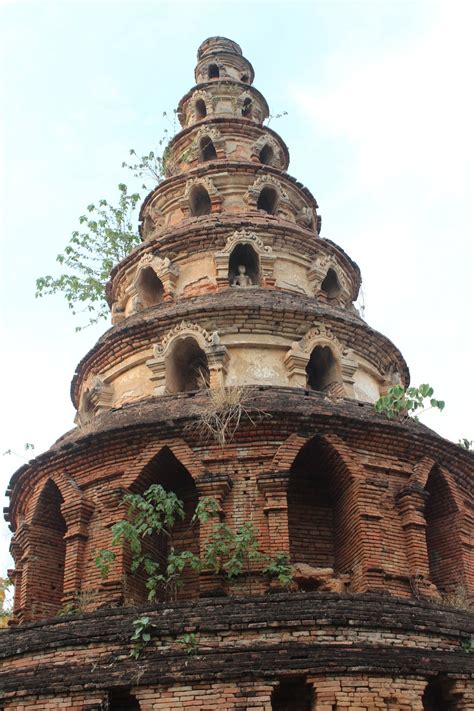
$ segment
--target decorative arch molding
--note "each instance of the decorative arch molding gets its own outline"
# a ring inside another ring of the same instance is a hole
[[[75,422],[81,428],[85,427],[91,423],[95,417],[107,411],[113,406],[114,394],[113,386],[105,381],[103,377],[99,375],[92,375],[86,381],[82,390]]]
[[[443,479],[448,489],[454,505],[458,513],[462,511],[464,507],[461,495],[459,493],[451,473],[445,468],[440,466],[435,460],[425,457],[414,466],[414,472],[410,478],[409,485],[416,482],[425,489],[428,481],[429,476],[434,467],[438,468],[440,475]]]
[[[271,135],[262,135],[253,145],[251,149],[251,160],[260,161],[260,154],[265,145],[270,146],[273,151],[273,159],[270,165],[279,169],[284,170],[286,167],[283,152],[277,141]]]
[[[168,448],[177,460],[184,466],[195,482],[204,476],[206,472],[203,463],[187,443],[182,438],[176,438],[172,439],[161,439],[158,441],[153,440],[146,446],[127,470],[123,473],[122,485],[126,490],[131,490],[134,484],[138,479],[145,466],[151,462],[164,448]]]
[[[438,543],[443,540],[450,547],[449,554],[445,556],[444,570],[440,569],[441,581],[445,583],[445,588],[451,587],[453,591],[458,584],[467,585],[466,571],[469,566],[468,561],[472,553],[472,521],[466,513],[462,498],[449,471],[442,467],[433,458],[425,457],[414,466],[414,471],[406,485],[401,488],[397,495],[397,504],[405,537],[405,548],[411,577],[415,580],[419,591],[428,597],[439,598],[437,571],[433,574],[432,567],[433,553],[430,549],[432,542],[430,532],[429,509],[430,493],[427,489],[430,476],[434,470],[447,490],[447,501],[442,497],[443,502],[452,508],[452,512],[444,515],[444,519],[449,518],[449,530],[442,518],[437,533]],[[451,569],[454,560],[458,578],[454,580]],[[435,551],[435,558],[440,561],[439,551]]]
[[[204,189],[208,194],[211,206],[211,213],[220,212],[222,204],[222,196],[211,179],[207,177],[202,177],[198,178],[194,178],[187,181],[183,196],[180,201],[180,206],[185,217],[190,217],[191,215],[190,199],[193,188],[198,187],[204,188]]]
[[[295,387],[307,387],[307,368],[313,349],[319,346],[328,346],[339,365],[343,384],[344,396],[353,397],[354,374],[357,369],[358,365],[355,359],[354,352],[341,342],[325,324],[316,324],[297,342],[293,342],[283,361],[287,370],[289,383]]]
[[[206,109],[207,115],[213,109],[211,95],[206,91],[201,89],[197,89],[192,95],[190,102],[191,107],[189,117],[190,115],[190,121],[186,122],[189,124],[192,123],[196,123],[203,120],[204,117],[199,117],[196,110],[196,105],[199,100],[203,101]]]
[[[160,281],[163,287],[163,301],[169,301],[173,300],[175,294],[179,271],[178,267],[172,263],[168,257],[162,257],[150,253],[142,256],[136,267],[134,278],[130,284],[125,290],[125,300],[132,300],[132,307],[130,313],[136,313],[142,311],[146,307],[140,287],[140,278],[145,270],[151,269]]]
[[[265,245],[261,238],[254,232],[243,229],[235,231],[227,238],[226,243],[223,249],[215,254],[216,276],[218,287],[224,287],[229,285],[229,280],[228,273],[230,256],[237,245],[242,244],[247,244],[251,246],[257,255],[259,263],[261,282],[262,286],[274,286],[275,282],[274,275],[274,266],[275,258],[272,247]]]
[[[237,113],[239,117],[249,118],[258,122],[262,122],[264,118],[262,110],[251,91],[245,91],[239,95],[237,99]],[[243,112],[246,106],[250,107],[248,115],[243,113]]]
[[[313,292],[317,297],[321,296],[323,292],[321,287],[330,269],[336,274],[340,287],[340,295],[336,297],[338,302],[345,305],[352,301],[352,292],[351,285],[344,272],[334,257],[327,255],[322,255],[317,257],[311,266],[308,272],[308,278]]]
[[[355,481],[364,478],[364,469],[358,460],[351,452],[349,448],[343,440],[337,434],[324,434],[300,435],[294,432],[280,445],[272,461],[272,471],[288,471],[291,467],[300,450],[307,444],[316,437],[319,437],[321,441],[334,450],[344,464],[346,468],[351,480]]]
[[[217,128],[209,126],[203,126],[198,129],[191,144],[190,161],[198,161],[200,157],[201,141],[204,138],[209,138],[212,142],[216,151],[218,159],[223,159],[226,157],[225,152],[225,141],[221,133]]]
[[[49,481],[53,482],[59,491],[64,501],[70,503],[75,507],[79,506],[84,497],[78,485],[73,478],[61,472],[53,472],[44,479],[37,482],[29,498],[29,503],[27,511],[25,513],[24,521],[27,525],[31,524],[37,511],[38,502],[45,488]]]
[[[165,216],[162,210],[154,204],[149,204],[145,207],[143,221],[143,233],[144,239],[149,239],[159,233],[165,223]]]
[[[290,201],[288,195],[277,178],[271,175],[260,175],[248,189],[245,198],[248,206],[252,209],[257,210],[257,204],[261,193],[264,188],[270,188],[274,189],[277,195],[277,199],[275,209],[273,213],[275,215],[279,215],[283,212],[287,211],[290,207]]]
[[[151,371],[151,381],[155,384],[154,395],[161,395],[168,394],[166,383],[166,360],[170,353],[173,345],[178,341],[190,338],[195,340],[206,356],[210,375],[210,386],[215,387],[224,384],[229,356],[226,348],[221,342],[220,337],[217,331],[210,333],[196,323],[183,321],[164,335],[162,339],[153,347],[153,357],[145,363]]]

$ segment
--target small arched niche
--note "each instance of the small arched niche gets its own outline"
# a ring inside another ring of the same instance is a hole
[[[199,158],[200,162],[204,162],[213,160],[217,159],[217,155],[215,147],[213,142],[209,136],[203,136],[199,142]]]
[[[426,532],[426,538],[430,579],[442,593],[454,592],[462,580],[463,563],[462,558],[462,550],[456,526],[456,518],[457,508],[448,484],[439,467],[435,466],[430,472],[425,488],[429,495],[425,508]]]
[[[108,703],[107,707],[108,711],[140,711],[140,705],[135,696],[131,693],[129,688],[122,687],[118,687],[108,692]]]
[[[257,209],[265,212],[272,215],[275,214],[277,205],[278,196],[277,192],[275,188],[269,186],[265,186],[261,191],[258,198],[257,203]]]
[[[244,117],[249,117],[251,116],[252,108],[252,101],[250,97],[246,97],[243,102],[242,108],[241,111],[241,115]]]
[[[164,293],[164,288],[162,283],[151,266],[145,268],[141,269],[136,282],[136,286],[142,307],[147,308],[157,305],[163,301]]]
[[[273,165],[274,155],[274,150],[270,144],[265,144],[260,151],[259,155],[259,159],[262,164],[269,165]]]
[[[425,688],[422,699],[422,705],[423,711],[454,711],[455,707],[448,700],[445,695],[442,681],[439,677],[431,678]]]
[[[328,299],[334,299],[338,298],[341,294],[342,290],[337,274],[333,268],[329,268],[325,277],[321,285],[321,291],[325,294]]]
[[[258,285],[260,280],[259,259],[257,254],[251,245],[246,243],[242,244],[237,244],[232,251],[229,258],[229,284],[236,286],[245,286]],[[251,284],[248,283],[245,276],[251,280]],[[247,282],[241,285],[240,281]]]
[[[55,483],[50,478],[45,485],[40,495],[32,521],[32,528],[36,533],[35,538],[34,557],[31,564],[34,569],[34,578],[38,583],[32,594],[31,605],[35,607],[35,614],[40,618],[56,615],[61,607],[62,601],[64,581],[66,546],[64,538],[67,528],[61,509],[63,498]]]
[[[217,64],[213,63],[208,66],[208,78],[211,79],[219,78],[220,74],[220,72],[219,68]]]
[[[201,185],[196,185],[192,187],[189,199],[191,216],[203,216],[211,213],[211,201],[207,190]]]
[[[201,120],[205,118],[207,114],[207,111],[205,103],[203,99],[198,99],[195,103],[195,115],[197,120]]]
[[[243,73],[240,78],[243,83],[248,83],[249,81],[249,75],[245,73]]]
[[[333,353],[332,349],[328,346],[318,345],[312,351],[306,369],[308,386],[315,391],[325,392],[329,392],[333,386],[341,382],[340,369],[339,364]]]
[[[310,711],[313,707],[313,689],[311,684],[306,683],[305,678],[292,678],[281,680],[272,692],[271,701],[271,707],[272,711],[287,711],[291,708],[291,711]]]
[[[208,386],[210,377],[207,356],[197,342],[192,336],[186,336],[175,341],[165,359],[166,375],[166,385],[169,393],[188,392],[198,390]]]

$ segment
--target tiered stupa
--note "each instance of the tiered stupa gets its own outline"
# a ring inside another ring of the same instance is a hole
[[[166,149],[166,178],[145,200],[140,213],[141,244],[113,270],[108,291],[113,325],[79,364],[71,388],[79,424],[48,451],[20,469],[12,478],[7,516],[13,533],[14,627],[0,635],[3,659],[0,674],[3,709],[187,709],[331,711],[381,709],[427,711],[474,708],[472,618],[463,606],[474,589],[472,518],[472,455],[414,421],[400,423],[376,414],[372,404],[394,383],[408,384],[409,372],[400,351],[385,337],[369,328],[354,306],[360,286],[359,268],[339,246],[321,236],[317,202],[309,190],[287,173],[289,153],[282,139],[264,123],[270,111],[264,98],[253,85],[254,70],[235,41],[213,36],[199,47],[194,86],[178,104],[182,129]],[[130,574],[130,552],[121,547],[107,579],[102,579],[94,561],[97,550],[111,545],[111,526],[126,514],[122,495],[143,492],[154,482],[176,492],[185,503],[186,519],[175,531],[176,545],[200,553],[210,529],[207,524],[189,536],[189,520],[201,496],[215,496],[222,520],[233,528],[252,520],[263,552],[285,552],[295,567],[290,590],[283,590],[257,570],[233,580],[207,572],[187,574],[177,600],[147,605],[143,573]],[[246,411],[234,436],[223,444],[201,435],[200,417],[213,401],[210,393],[239,387]],[[137,659],[130,656],[133,620],[147,614],[151,638]],[[58,615],[76,606],[76,614]]]

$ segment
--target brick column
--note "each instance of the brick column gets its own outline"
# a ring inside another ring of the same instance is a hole
[[[416,588],[413,592],[416,596],[419,587],[419,592],[434,597],[440,597],[434,585],[429,581],[429,564],[426,537],[426,521],[424,513],[426,502],[429,495],[418,482],[414,482],[402,488],[399,492],[396,499],[402,522],[404,533],[409,576]]]
[[[224,500],[232,487],[232,482],[229,476],[225,475],[212,475],[208,474],[201,477],[195,482],[198,494],[200,500],[205,497],[212,497],[216,499],[218,506],[218,517],[212,517],[205,523],[200,523],[199,528],[199,546],[201,559],[203,558],[206,544],[217,521],[221,522],[224,516],[223,505]],[[217,577],[212,570],[202,570],[200,576],[200,595],[221,589],[221,581]]]
[[[15,568],[7,571],[8,576],[14,586],[13,615],[13,622],[22,622],[22,601],[23,597],[22,590],[22,584],[24,560],[24,552],[20,543],[21,531],[21,526],[17,531],[10,545],[10,551],[15,563]]]
[[[82,586],[85,544],[88,538],[88,523],[94,509],[93,503],[85,499],[78,499],[71,502],[64,502],[61,506],[61,512],[63,515],[66,523],[67,529],[64,539],[66,543],[65,565],[63,591],[63,602],[72,601],[75,595]]]
[[[101,529],[95,534],[96,549],[111,549],[111,538],[110,529],[117,522],[127,518],[127,508],[123,502],[123,497],[131,492],[123,487],[115,487],[102,492],[100,501],[103,508],[101,519]],[[127,546],[123,545],[113,549],[116,556],[106,579],[101,578],[98,569],[96,573],[97,585],[101,592],[101,598],[109,604],[113,602],[121,602],[125,595],[127,566],[129,554],[126,550]]]
[[[287,496],[290,472],[271,472],[263,474],[258,477],[258,485],[265,498],[265,502],[264,511],[267,517],[268,525],[270,554],[273,555],[279,552],[286,553],[289,558],[290,552],[289,530],[288,519],[288,505]]]

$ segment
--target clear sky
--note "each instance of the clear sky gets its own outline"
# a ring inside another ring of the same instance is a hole
[[[69,398],[69,384],[78,361],[107,327],[105,322],[76,335],[74,320],[61,297],[34,300],[35,277],[56,272],[55,256],[64,247],[86,205],[102,197],[113,200],[118,182],[129,179],[120,167],[131,147],[145,151],[155,146],[165,126],[163,111],[170,112],[193,84],[197,47],[207,36],[224,35],[237,41],[256,70],[255,86],[267,97],[272,113],[287,111],[289,116],[270,122],[290,147],[290,173],[309,187],[319,202],[323,222],[322,235],[340,244],[361,267],[368,323],[392,339],[407,359],[414,384],[429,382],[447,403],[444,414],[428,414],[423,421],[449,439],[474,438],[472,415],[473,304],[474,160],[473,50],[474,2],[367,1],[218,1],[4,2],[0,0],[1,106],[0,130],[1,290],[2,425],[0,429],[0,486],[5,489],[12,472],[24,462],[18,455],[1,456],[8,449],[27,457],[23,444],[34,443],[38,454],[72,426],[74,414]],[[0,528],[0,576],[9,564],[7,528]]]

